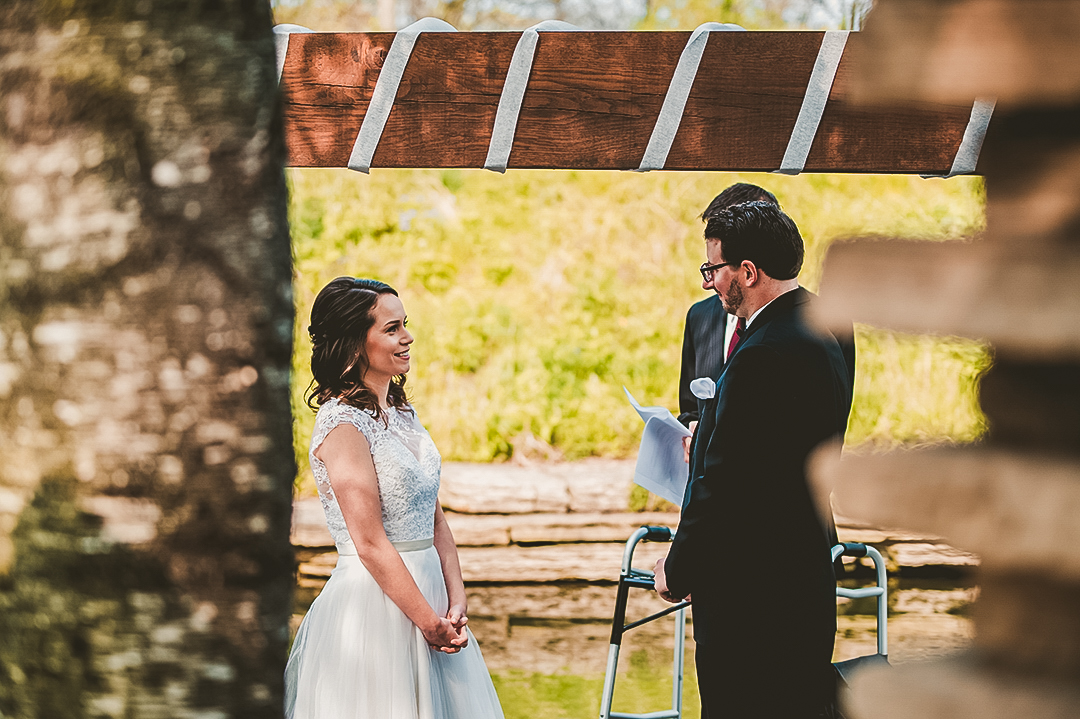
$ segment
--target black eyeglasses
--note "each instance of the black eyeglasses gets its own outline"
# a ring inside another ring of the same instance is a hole
[[[706,262],[699,267],[699,270],[705,282],[711,282],[714,274],[718,270],[726,266],[736,266],[741,264],[741,262],[728,262],[710,265]]]

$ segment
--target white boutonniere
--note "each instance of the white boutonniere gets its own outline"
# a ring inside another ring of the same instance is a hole
[[[708,377],[702,377],[691,381],[689,387],[693,395],[699,399],[706,400],[714,398],[716,390],[716,382],[712,379]]]

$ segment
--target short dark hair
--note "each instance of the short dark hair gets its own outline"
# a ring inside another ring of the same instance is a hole
[[[727,262],[751,261],[760,270],[772,279],[785,280],[796,278],[801,268],[804,256],[803,240],[795,223],[776,205],[768,202],[756,201],[736,205],[720,211],[708,219],[704,234],[706,240],[720,240],[723,259]]]
[[[730,186],[714,197],[702,214],[701,219],[706,222],[718,212],[734,205],[756,201],[763,201],[779,206],[779,202],[772,193],[759,186],[753,184],[740,182]]]
[[[339,276],[321,290],[313,303],[308,331],[312,344],[311,370],[314,378],[308,388],[307,404],[313,409],[336,397],[343,402],[367,411],[377,419],[382,418],[381,401],[364,381],[369,365],[366,349],[367,335],[374,323],[373,312],[380,296],[388,294],[398,294],[391,286],[378,280]],[[410,410],[405,389],[405,375],[400,375],[390,380],[387,402],[399,410]]]

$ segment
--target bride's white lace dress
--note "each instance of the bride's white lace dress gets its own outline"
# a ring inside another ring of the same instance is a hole
[[[449,606],[439,556],[432,542],[441,460],[433,441],[414,414],[390,408],[385,425],[366,412],[333,399],[323,405],[317,414],[309,458],[330,530],[340,557],[331,577],[305,617],[294,640],[286,671],[286,719],[502,719],[503,715],[480,650],[470,632],[468,646],[456,655],[430,650],[420,631],[383,592],[358,558],[324,465],[314,454],[332,428],[348,423],[361,431],[369,443],[378,479],[384,528],[422,592],[437,614],[444,616]]]

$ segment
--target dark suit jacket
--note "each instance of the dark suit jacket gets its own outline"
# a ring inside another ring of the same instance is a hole
[[[823,682],[831,680],[831,656],[835,625],[835,582],[830,559],[829,518],[819,515],[811,497],[805,467],[808,456],[821,442],[843,436],[852,400],[850,372],[841,347],[831,335],[820,336],[806,325],[803,314],[813,295],[801,288],[776,298],[752,323],[719,378],[716,396],[705,403],[694,445],[687,496],[680,523],[665,565],[669,587],[675,596],[693,595],[694,631],[700,651],[724,651],[739,660],[722,673],[742,692],[762,681],[761,692],[778,679],[756,663],[776,664],[777,657],[784,656],[785,690],[824,693]]]
[[[723,367],[726,351],[724,336],[728,314],[724,309],[718,296],[714,293],[708,298],[692,305],[688,311],[685,322],[679,390],[679,403],[680,413],[678,420],[686,427],[692,421],[698,421],[700,412],[699,400],[691,393],[689,385],[692,380],[702,377],[717,379]]]
[[[691,421],[699,421],[701,402],[692,393],[689,386],[691,381],[700,377],[718,378],[725,364],[726,350],[724,339],[728,314],[724,309],[719,297],[715,294],[692,305],[686,314],[679,385],[679,422],[688,427]],[[853,335],[836,338],[843,352],[850,383],[853,387],[855,371],[855,349]]]

